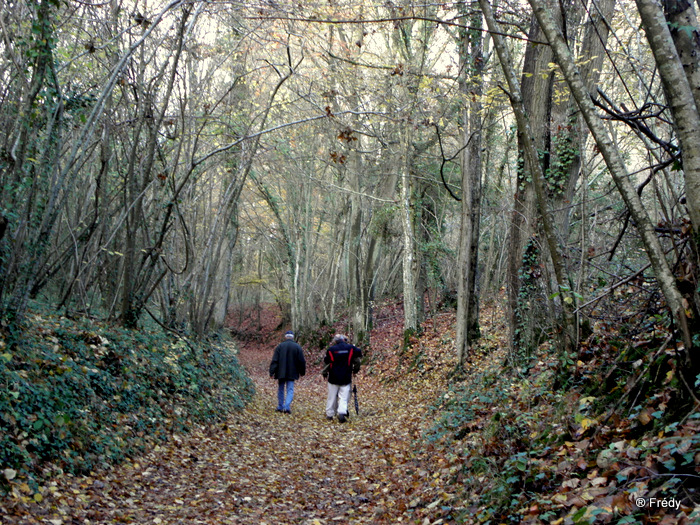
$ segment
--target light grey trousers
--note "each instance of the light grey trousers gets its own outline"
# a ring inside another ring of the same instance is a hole
[[[348,415],[348,405],[350,400],[351,388],[351,384],[345,385],[335,385],[328,382],[328,394],[326,406],[326,417],[333,417],[337,414]]]

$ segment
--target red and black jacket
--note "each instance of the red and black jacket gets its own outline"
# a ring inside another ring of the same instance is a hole
[[[346,385],[352,383],[352,361],[361,358],[363,352],[358,348],[345,342],[339,342],[327,349],[324,359],[324,364],[330,364],[328,382],[337,385]]]

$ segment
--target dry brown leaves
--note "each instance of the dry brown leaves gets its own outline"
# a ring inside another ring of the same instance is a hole
[[[443,459],[432,458],[416,449],[415,443],[422,430],[424,411],[435,389],[397,380],[383,386],[376,375],[361,374],[357,381],[360,415],[353,413],[348,424],[325,420],[326,383],[315,368],[297,382],[292,415],[275,412],[277,384],[266,375],[272,348],[253,345],[241,351],[241,360],[256,382],[257,396],[246,410],[231,417],[226,424],[211,428],[198,428],[118,467],[84,477],[56,476],[48,486],[18,492],[4,504],[4,523],[48,523],[59,525],[74,523],[230,524],[425,523],[440,523],[454,502],[448,484],[455,466]]]

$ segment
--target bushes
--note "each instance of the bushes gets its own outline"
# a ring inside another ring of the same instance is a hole
[[[187,431],[190,425],[224,419],[231,411],[242,407],[254,390],[230,346],[221,342],[194,342],[157,332],[139,332],[98,325],[87,320],[75,322],[64,317],[30,316],[20,336],[12,340],[0,335],[0,462],[12,478],[16,473],[35,480],[44,469],[58,468],[70,472],[88,472],[98,466],[104,466],[141,451],[151,443],[166,439],[171,433]],[[6,482],[7,472],[0,482]]]

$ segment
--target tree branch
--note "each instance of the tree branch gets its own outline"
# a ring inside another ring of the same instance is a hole
[[[492,31],[482,28],[434,18],[415,16],[393,17],[364,19],[360,18],[356,19],[326,19],[310,17],[276,16],[268,16],[261,15],[257,16],[244,17],[244,19],[251,20],[267,20],[297,22],[337,25],[356,24],[367,24],[394,23],[404,21],[419,21],[430,22],[440,25],[473,31],[477,31],[493,35],[497,35],[542,45],[549,45],[548,42],[542,41],[532,40],[526,37],[519,36],[502,32]]]
[[[437,136],[441,154],[442,162],[441,160],[440,172],[441,178],[443,185],[453,199],[459,202],[461,202],[462,199],[454,194],[447,183],[444,176],[444,167],[446,163],[454,159],[462,151],[468,146],[469,142],[462,147],[449,159],[445,157],[440,131],[438,125],[434,123],[435,127]]]

